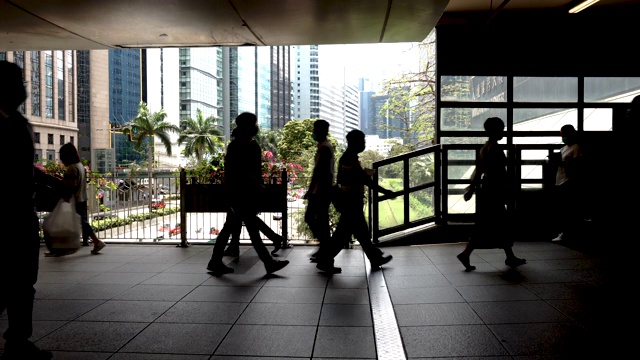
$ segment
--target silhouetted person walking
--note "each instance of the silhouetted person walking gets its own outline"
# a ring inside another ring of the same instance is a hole
[[[576,236],[579,224],[584,218],[584,208],[581,197],[583,170],[584,163],[582,150],[578,142],[578,133],[572,125],[568,124],[561,127],[560,134],[564,145],[552,160],[552,164],[557,165],[555,189],[557,205],[555,209],[557,213],[555,217],[558,222],[559,234],[551,241],[561,241],[569,239]]]
[[[258,131],[257,118],[255,114],[244,112],[236,118],[236,127],[232,134],[233,138],[227,148],[225,159],[224,184],[226,188],[228,197],[229,211],[224,225],[214,246],[212,256],[208,264],[207,269],[217,275],[232,273],[234,269],[226,266],[222,261],[226,244],[230,233],[238,228],[243,222],[249,234],[252,244],[260,259],[264,264],[267,274],[280,270],[290,262],[274,260],[264,244],[260,236],[258,211],[255,205],[259,200],[261,190],[264,186],[261,170],[262,159],[260,146],[255,142],[254,137]]]
[[[34,194],[35,180],[33,131],[30,124],[16,109],[26,100],[26,90],[23,83],[22,71],[20,67],[7,61],[0,61],[0,117],[3,123],[3,130],[10,134],[12,140],[3,142],[4,165],[10,170],[3,178],[3,200],[12,207],[9,211],[5,211],[3,220],[16,231],[17,236],[6,237],[0,241],[0,314],[6,309],[8,317],[8,328],[3,335],[5,340],[3,360],[16,359],[40,360],[53,358],[51,353],[37,348],[29,339],[32,335],[32,315],[35,291],[34,285],[37,281],[40,245],[39,225],[35,210]]]
[[[471,177],[471,182],[464,196],[464,201],[469,201],[475,192],[477,194],[476,207],[475,231],[464,250],[457,257],[464,266],[466,271],[473,271],[477,267],[470,265],[470,256],[474,249],[481,248],[503,248],[506,255],[505,265],[515,267],[526,263],[525,259],[517,258],[512,251],[513,241],[510,237],[512,233],[508,230],[510,226],[507,216],[506,206],[509,195],[509,183],[507,171],[507,158],[497,142],[503,138],[504,123],[500,118],[492,117],[485,120],[484,127],[489,139],[480,150],[474,171]]]
[[[307,205],[304,219],[311,230],[314,236],[319,242],[319,250],[311,256],[311,261],[317,261],[318,254],[323,251],[330,251],[325,247],[329,246],[331,235],[329,220],[329,209],[331,202],[331,188],[334,182],[335,162],[334,148],[328,139],[329,129],[329,122],[319,119],[313,123],[313,138],[318,143],[314,161],[314,168],[308,190],[302,198],[307,200]]]
[[[283,236],[278,234],[258,216],[257,225],[260,232],[273,242],[274,248],[271,252],[272,256],[277,256],[276,252],[281,249],[285,239]],[[239,257],[240,236],[242,229],[242,222],[235,224],[236,228],[232,230],[230,235],[228,231],[221,235],[228,237],[230,236],[230,241],[224,253],[225,256]],[[217,241],[221,238],[219,234],[215,241]],[[230,216],[234,216],[232,212]],[[226,215],[229,216],[229,211]]]
[[[341,273],[341,268],[334,266],[334,259],[354,235],[361,246],[373,269],[376,269],[392,260],[392,255],[383,255],[383,252],[372,244],[371,236],[364,213],[364,207],[365,185],[388,196],[394,196],[394,192],[380,186],[372,180],[371,173],[362,168],[358,156],[365,148],[365,134],[359,130],[351,130],[346,137],[348,144],[347,148],[340,158],[338,164],[337,184],[341,185],[344,206],[340,211],[340,218],[328,246],[324,246],[317,259],[317,269],[327,273]]]

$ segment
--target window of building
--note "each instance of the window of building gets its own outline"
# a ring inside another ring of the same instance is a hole
[[[60,135],[60,145],[64,145],[65,143],[65,137],[64,135]]]
[[[74,144],[74,139],[75,141],[74,136],[70,136],[70,141],[69,142],[73,144]]]
[[[54,135],[52,134],[48,134],[48,144],[54,144]]]
[[[40,144],[38,143],[40,143],[40,133],[38,132],[34,132],[34,143]]]
[[[30,56],[31,66],[31,114],[35,116],[41,116],[40,91],[40,51],[32,51]]]
[[[41,158],[42,160],[42,150],[40,149],[36,149],[34,153],[34,162],[38,162]]]
[[[55,150],[47,150],[46,155],[47,153],[47,160],[52,161],[56,160],[55,159]]]
[[[64,57],[64,51],[57,50],[56,53],[56,67],[57,89],[57,94],[58,120],[65,120],[65,95],[66,91],[65,87],[64,64],[65,66]]]
[[[48,118],[54,118],[53,110],[54,112],[53,105],[53,64],[52,51],[44,51],[45,77],[45,116]]]
[[[24,51],[15,51],[14,54],[14,63],[19,66],[22,70],[24,76]],[[24,102],[19,106],[18,110],[21,114],[25,114],[26,110],[25,104]],[[28,82],[25,82],[25,86],[27,90],[27,94],[28,92]]]

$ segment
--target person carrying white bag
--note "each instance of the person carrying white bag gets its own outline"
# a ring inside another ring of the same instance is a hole
[[[82,218],[76,211],[74,198],[72,197],[69,202],[61,198],[53,211],[46,216],[42,225],[46,245],[49,250],[48,256],[58,256],[71,254],[76,252],[80,247],[80,239],[82,235]]]

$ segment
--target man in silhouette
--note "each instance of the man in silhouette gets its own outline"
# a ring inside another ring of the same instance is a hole
[[[12,62],[0,61],[0,117],[3,123],[3,129],[12,137],[11,141],[3,142],[1,154],[5,154],[4,163],[7,169],[12,169],[3,178],[2,189],[11,189],[2,195],[7,204],[11,204],[11,211],[6,211],[4,221],[18,231],[18,237],[6,237],[0,241],[0,314],[6,309],[8,317],[8,328],[3,335],[5,342],[3,360],[18,359],[40,360],[53,358],[51,353],[37,348],[29,339],[32,335],[32,314],[35,292],[34,285],[37,280],[40,248],[39,225],[35,209],[34,193],[36,170],[34,166],[34,148],[32,128],[28,121],[16,109],[26,100],[26,90],[24,86],[21,68]]]
[[[326,247],[330,240],[329,209],[331,201],[331,188],[334,182],[335,164],[335,158],[333,144],[328,140],[329,128],[329,124],[326,120],[318,119],[313,123],[313,138],[318,143],[314,161],[314,168],[308,190],[302,198],[307,200],[307,205],[305,213],[305,221],[311,230],[314,236],[319,242],[319,250],[311,256],[311,261],[316,261],[320,251],[327,251]]]
[[[258,210],[255,205],[259,199],[261,190],[264,186],[261,168],[262,159],[260,146],[255,142],[254,137],[258,131],[257,118],[255,114],[246,112],[239,115],[236,119],[237,126],[232,133],[233,139],[228,146],[225,156],[224,184],[227,191],[229,209],[225,223],[214,246],[212,256],[207,266],[208,270],[217,275],[230,273],[235,270],[223,264],[222,260],[229,233],[237,229],[243,221],[249,235],[253,246],[260,259],[264,264],[266,272],[270,274],[285,267],[290,262],[274,260],[260,237]]]

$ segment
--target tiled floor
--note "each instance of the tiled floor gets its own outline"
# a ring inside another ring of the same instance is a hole
[[[555,359],[596,358],[607,346],[607,279],[604,275],[602,260],[554,243],[519,243],[513,250],[529,262],[515,271],[504,266],[504,255],[501,250],[476,250],[471,259],[477,270],[467,274],[455,256],[464,244],[427,245],[383,248],[395,258],[381,271],[371,271],[359,248],[342,251],[336,262],[344,271],[332,277],[323,276],[307,258],[316,248],[300,246],[280,251],[280,258],[289,260],[292,264],[270,277],[265,277],[265,271],[251,247],[243,247],[239,261],[225,258],[236,271],[222,277],[212,277],[205,269],[212,247],[204,244],[179,249],[172,245],[108,245],[99,256],[91,256],[87,247],[73,255],[57,258],[42,258],[34,311],[34,340],[39,347],[54,351],[54,359],[268,359],[407,359],[427,358],[448,359]],[[5,314],[0,319],[0,330],[4,331],[7,325]]]

